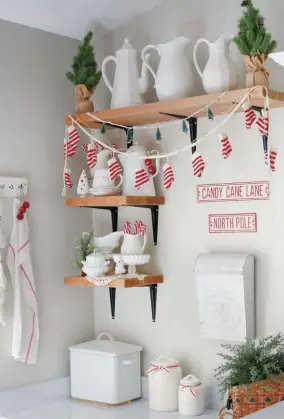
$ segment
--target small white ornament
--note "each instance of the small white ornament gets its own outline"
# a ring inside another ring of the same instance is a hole
[[[124,261],[123,263],[122,256],[120,255],[114,255],[113,258],[116,264],[115,267],[115,274],[117,275],[124,274],[126,271],[124,265]]]
[[[80,176],[78,183],[77,190],[77,194],[81,196],[79,197],[84,197],[88,194],[89,190],[89,186],[87,177],[86,172],[87,171],[83,170]]]

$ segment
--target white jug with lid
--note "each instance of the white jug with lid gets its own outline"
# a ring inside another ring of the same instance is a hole
[[[199,379],[192,375],[188,375],[180,381],[178,397],[179,407],[179,411],[182,415],[189,416],[198,416],[203,414],[205,410],[205,400],[204,387]]]
[[[190,41],[187,37],[180,36],[167,43],[155,45],[147,45],[142,51],[141,56],[144,63],[155,79],[155,86],[157,95],[160,101],[170,99],[187,97],[190,95],[193,85],[193,79],[189,63],[187,52]],[[148,52],[151,48],[157,51],[160,57],[160,63],[157,72],[155,72],[148,62],[149,59]]]
[[[217,41],[212,43],[205,39],[199,39],[195,46],[193,54],[194,62],[198,73],[202,80],[205,92],[209,94],[217,93],[236,89],[236,73],[234,64],[230,58],[229,49],[231,42],[235,36],[231,35],[221,35]],[[209,49],[209,59],[203,71],[201,70],[197,60],[197,52],[198,48],[201,43],[207,44]]]
[[[145,63],[142,64],[141,78],[139,77],[137,61],[137,51],[132,46],[127,37],[121,49],[116,52],[116,57],[112,56],[106,57],[102,63],[102,75],[105,82],[112,94],[111,108],[118,108],[139,105],[145,102],[141,96],[141,95],[145,94],[149,86],[149,75]],[[116,66],[114,81],[113,86],[111,84],[106,74],[106,64],[111,61],[115,62]],[[146,62],[149,57],[148,55],[145,58]]]
[[[148,170],[149,166],[145,165],[145,160],[141,159],[140,157],[150,155],[147,151],[145,147],[136,143],[127,150],[127,154],[131,155],[131,157],[121,154],[118,156],[121,162],[123,169],[123,186],[122,184],[123,195],[144,196],[155,196],[156,194],[153,179],[158,175],[160,167],[160,161],[158,158],[156,161],[156,172],[154,175],[150,174]],[[149,181],[143,185],[138,190],[135,186],[135,181],[136,169],[140,169],[142,168],[145,170],[149,177]],[[153,151],[152,154],[157,152]]]

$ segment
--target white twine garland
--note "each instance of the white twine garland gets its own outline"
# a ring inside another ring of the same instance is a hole
[[[270,104],[268,90],[266,87],[256,86],[251,88],[233,108],[220,124],[208,131],[208,133],[183,147],[172,151],[173,152],[149,156],[148,154],[140,157],[140,161],[150,157],[152,160],[163,159],[167,159],[178,154],[192,149],[200,144],[212,134],[213,134],[226,124],[233,117],[240,107],[242,107],[248,100],[253,91],[261,87],[266,91],[265,107],[269,112],[270,108]],[[110,147],[102,141],[96,138],[83,127],[69,114],[72,123],[79,127],[90,139],[96,142],[106,149],[115,154],[125,155],[127,157],[132,157],[132,154]],[[218,98],[202,108],[183,119],[176,120],[165,123],[166,126],[177,124],[187,120],[189,118],[193,117],[202,111],[209,108],[227,94],[229,93],[224,91]],[[129,126],[112,123],[111,121],[105,121],[90,113],[88,115],[98,122],[105,123],[118,127],[129,129]],[[132,127],[134,130],[155,128],[161,125],[155,124],[153,125],[144,125]]]

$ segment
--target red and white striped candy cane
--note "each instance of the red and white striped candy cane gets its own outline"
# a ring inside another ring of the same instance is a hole
[[[135,180],[135,188],[138,189],[139,189],[150,180],[149,177],[144,169],[140,168],[142,169],[136,169]]]
[[[243,105],[243,107],[245,115],[245,125],[247,129],[250,129],[255,121],[256,119],[256,115],[252,107],[249,103],[247,103]]]
[[[118,160],[114,157],[109,160],[108,159],[108,163],[110,178],[111,180],[115,180],[121,175],[122,171],[121,165],[119,164]]]
[[[195,177],[200,178],[202,175],[205,167],[205,163],[201,155],[196,152],[192,155],[192,161],[193,173]]]
[[[126,221],[124,227],[124,233],[127,234],[131,234],[131,225],[129,221]]]
[[[228,135],[225,133],[221,134],[219,134],[219,137],[221,141],[222,147],[222,155],[224,159],[227,159],[230,155],[232,151],[232,147],[228,138]]]
[[[80,137],[76,129],[73,125],[72,125],[68,127],[67,130],[68,137],[64,143],[64,159],[70,158],[74,156],[76,152],[77,146],[80,139]]]
[[[72,188],[73,185],[71,179],[71,170],[66,168],[64,170],[64,182],[66,187],[68,188]]]
[[[163,169],[163,176],[164,186],[166,189],[170,189],[173,184],[175,179],[174,180],[174,175],[173,170],[171,166],[168,162],[164,164]]]
[[[271,149],[269,154],[269,158],[270,168],[272,172],[276,171],[276,167],[275,165],[277,156],[277,152],[275,150]]]
[[[141,221],[140,220],[138,229],[138,233],[140,236],[144,236],[146,234],[147,230],[147,226]]]
[[[136,221],[134,223],[134,234],[137,235],[139,234],[139,223],[140,222]]]
[[[261,112],[261,114],[258,119],[256,123],[257,126],[261,134],[264,135],[268,136],[269,126],[269,124],[268,111],[263,109]]]
[[[98,147],[97,143],[92,142],[91,144],[88,144],[87,149],[87,164],[89,168],[94,168],[97,162],[97,159]]]

